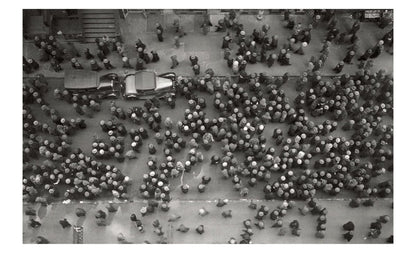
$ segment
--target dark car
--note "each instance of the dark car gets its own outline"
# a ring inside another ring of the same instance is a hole
[[[149,97],[162,97],[169,93],[174,93],[174,84],[176,80],[176,74],[172,72],[165,73],[158,76],[155,71],[143,70],[145,71],[140,71],[126,75],[123,82],[124,97],[128,99],[145,99]]]
[[[117,74],[111,73],[99,76],[97,72],[86,70],[65,70],[64,84],[64,88],[70,91],[75,94],[81,94],[90,93],[99,94],[105,97],[116,97],[119,89],[119,78]]]

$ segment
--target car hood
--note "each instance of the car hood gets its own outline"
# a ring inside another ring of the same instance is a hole
[[[172,80],[165,78],[161,77],[157,77],[156,86],[156,91],[159,90],[166,89],[164,88],[169,88],[173,86],[173,84]]]

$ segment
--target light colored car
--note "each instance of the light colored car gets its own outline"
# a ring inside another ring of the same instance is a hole
[[[119,78],[117,74],[112,73],[99,76],[97,72],[86,70],[66,70],[64,78],[64,88],[70,91],[75,94],[81,94],[90,93],[99,94],[105,97],[116,97],[118,92],[117,91],[119,84]]]
[[[176,74],[172,72],[165,73],[158,76],[155,71],[144,70],[129,74],[124,77],[123,83],[124,97],[128,99],[144,99],[155,96],[158,97],[162,97],[168,93],[174,93],[174,83],[176,79]]]

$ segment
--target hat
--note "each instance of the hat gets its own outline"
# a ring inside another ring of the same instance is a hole
[[[340,65],[344,65],[344,61],[340,61],[339,63]]]
[[[240,34],[241,36],[245,36],[245,31],[241,31]]]
[[[230,41],[230,37],[229,36],[225,36],[224,40],[228,41],[229,39]]]

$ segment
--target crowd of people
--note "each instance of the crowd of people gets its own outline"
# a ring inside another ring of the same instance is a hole
[[[160,113],[161,104],[158,99],[146,99],[143,107],[137,106],[127,109],[118,106],[114,100],[110,102],[109,119],[100,119],[99,124],[106,137],[95,136],[91,146],[91,156],[79,148],[71,147],[71,138],[87,126],[83,117],[91,118],[107,102],[97,95],[81,95],[58,89],[53,91],[54,98],[71,104],[79,118],[65,118],[43,98],[49,92],[47,79],[41,74],[27,80],[23,87],[23,160],[24,164],[23,201],[47,204],[57,198],[74,199],[95,199],[110,195],[121,200],[133,197],[129,192],[130,178],[115,166],[102,163],[102,159],[114,159],[120,163],[127,159],[135,159],[147,138],[156,141],[147,145],[147,170],[139,187],[140,197],[150,200],[140,211],[142,216],[152,213],[158,208],[168,212],[172,188],[169,180],[191,172],[193,168],[204,162],[204,153],[217,143],[222,149],[207,160],[218,168],[223,178],[231,181],[231,186],[243,198],[248,197],[252,188],[261,185],[265,199],[284,199],[282,206],[272,210],[265,206],[250,205],[256,212],[254,225],[259,229],[265,228],[264,219],[268,214],[275,227],[282,227],[283,218],[290,209],[294,209],[294,200],[305,200],[306,205],[298,211],[303,215],[310,213],[318,216],[316,238],[325,238],[327,209],[317,204],[316,194],[335,195],[350,192],[354,197],[349,206],[373,205],[372,198],[391,196],[393,189],[392,180],[382,180],[375,184],[373,179],[393,169],[393,126],[384,123],[384,117],[393,117],[393,77],[383,70],[373,71],[371,61],[384,51],[384,46],[392,47],[393,37],[392,29],[375,45],[358,58],[358,71],[354,74],[341,74],[344,64],[351,64],[358,51],[360,21],[356,21],[348,31],[340,32],[335,13],[328,10],[322,17],[316,13],[309,25],[296,24],[292,16],[285,12],[284,25],[294,33],[280,46],[277,35],[271,35],[267,24],[247,36],[234,11],[218,22],[217,32],[228,32],[223,39],[224,57],[236,78],[216,77],[213,68],[202,72],[196,54],[188,58],[195,77],[179,76],[175,83],[175,95],[166,97],[165,103],[174,110],[176,99],[185,99],[187,103],[182,119],[176,122]],[[319,24],[326,24],[328,32],[319,56],[310,58],[307,67],[295,81],[296,98],[291,102],[282,87],[290,80],[289,73],[277,77],[262,73],[246,73],[246,65],[262,62],[271,68],[275,61],[281,65],[290,65],[291,54],[303,55],[312,39],[312,30]],[[82,56],[71,42],[64,46],[52,35],[44,39],[35,36],[34,43],[41,51],[40,63],[49,61],[55,71],[63,70],[59,64],[68,59],[75,70],[84,68],[76,58]],[[120,38],[110,39],[106,37],[96,41],[97,51],[95,56],[87,49],[84,54],[91,64],[91,70],[102,70],[95,57],[108,69],[117,68],[111,64],[107,57],[112,51],[120,54],[124,68],[132,68]],[[329,49],[332,43],[348,45],[346,56],[332,69],[337,75],[331,78],[323,76],[320,71],[329,56]],[[156,50],[147,53],[147,46],[139,39],[135,44],[137,52],[136,70],[143,70],[147,63],[160,61]],[[244,228],[240,243],[252,243],[252,223],[249,218],[243,222]],[[368,238],[378,238],[382,224],[390,220],[384,216],[371,225]],[[24,58],[24,72],[30,73],[40,68],[36,60]],[[52,123],[40,122],[31,111],[37,105]],[[208,189],[211,177],[203,176],[195,191],[202,193]],[[274,128],[271,136],[265,135],[266,126],[275,123],[289,125],[287,133],[279,127]],[[349,242],[353,236],[354,224],[350,223],[343,226],[347,233],[342,236]],[[289,225],[292,235],[300,236],[300,224],[294,219]],[[162,243],[166,241],[161,224],[156,222],[154,228]],[[98,225],[105,225],[106,212],[100,210],[96,215]],[[159,41],[164,41],[164,28],[157,23],[156,34]],[[193,190],[186,182],[181,182],[180,189],[183,195]],[[208,117],[205,109],[210,106],[216,109],[218,117]],[[142,223],[133,213],[131,219],[141,231],[145,231]],[[186,161],[180,161],[174,155],[187,149]],[[340,129],[349,133],[351,137],[339,137],[334,133]],[[139,128],[127,129],[124,121],[134,122]],[[232,55],[231,45],[234,41],[238,45],[235,59]],[[204,224],[196,227],[197,234],[204,234]],[[232,218],[231,210],[222,212],[223,218]],[[190,229],[183,224],[176,230],[185,233]],[[31,218],[30,225],[35,228],[42,224]],[[171,69],[180,64],[174,54]],[[65,219],[59,222],[64,229],[70,226]],[[286,228],[280,228],[279,235],[286,235]],[[212,26],[208,19],[201,28]],[[226,201],[218,201],[219,207],[226,206]],[[32,162],[39,158],[43,160],[41,165]],[[182,26],[175,31],[184,36]],[[48,239],[41,237],[38,243],[45,243]],[[322,122],[315,118],[322,116],[327,119]],[[228,243],[238,243],[233,236]],[[243,154],[243,160],[237,159],[237,154]],[[211,102],[206,100],[206,94],[212,97]]]

